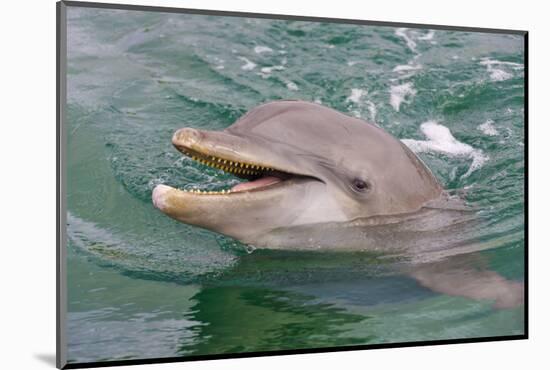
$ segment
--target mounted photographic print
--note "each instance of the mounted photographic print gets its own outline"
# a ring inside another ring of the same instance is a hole
[[[58,12],[58,367],[67,368],[379,348],[527,338],[526,259],[527,31],[483,29],[90,3],[60,2]]]

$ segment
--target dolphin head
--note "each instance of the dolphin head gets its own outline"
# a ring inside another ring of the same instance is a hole
[[[406,146],[379,127],[316,104],[298,101],[278,101],[261,105],[250,111],[231,126],[222,131],[209,131],[185,128],[176,131],[172,140],[174,146],[182,153],[204,164],[219,168],[246,181],[230,189],[214,192],[185,191],[159,184],[153,191],[153,202],[156,207],[169,216],[183,222],[219,232],[247,243],[261,245],[266,235],[273,231],[298,226],[331,222],[344,222],[366,217],[414,212],[441,194],[442,188],[428,169]]]

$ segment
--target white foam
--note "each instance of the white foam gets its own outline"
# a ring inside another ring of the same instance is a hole
[[[261,70],[262,71],[256,74],[260,75],[262,78],[266,79],[270,77],[273,71],[277,70],[282,70],[286,69],[283,67],[285,66],[279,65],[275,66],[267,67],[262,67]]]
[[[358,61],[348,61],[347,64],[348,66],[352,66],[359,63]]]
[[[376,105],[372,102],[368,100],[366,103],[368,108],[371,121],[374,123],[376,119],[377,111]]]
[[[415,41],[407,35],[406,30],[407,32],[408,28],[399,28],[395,31],[395,35],[400,37],[404,39],[406,42],[407,46],[411,51],[416,52],[416,47],[417,45]]]
[[[246,63],[242,66],[241,67],[242,70],[253,70],[257,65],[245,57],[237,57],[241,60],[245,62]]]
[[[351,90],[351,94],[346,99],[346,101],[350,101],[358,104],[362,96],[367,94],[367,91],[361,89],[353,88]]]
[[[488,158],[480,149],[476,149],[469,145],[458,141],[452,134],[449,128],[434,121],[428,121],[421,124],[420,128],[427,140],[401,139],[401,141],[416,153],[426,152],[439,153],[452,157],[463,157],[470,158],[472,162],[467,172],[461,178],[468,177],[474,171],[482,167]]]
[[[266,46],[257,46],[254,48],[254,52],[258,54],[264,53],[267,52],[273,52],[273,49],[270,48]]]
[[[483,59],[478,63],[487,67],[487,71],[490,75],[490,79],[493,81],[502,81],[507,80],[513,77],[513,74],[507,71],[502,69],[502,67],[514,70],[519,70],[525,67],[521,64],[517,63],[494,60],[487,58],[481,58]],[[495,66],[499,66],[501,68],[496,68]]]
[[[491,68],[493,69],[487,70],[490,72],[490,76],[491,80],[496,81],[502,81],[507,80],[513,77],[513,75],[503,70],[499,69]]]
[[[502,65],[509,66],[516,70],[523,69],[524,65],[522,64],[511,62],[492,60],[488,58],[482,58],[482,60],[479,64],[486,65]]]
[[[486,135],[490,136],[494,136],[498,135],[498,131],[497,130],[494,126],[494,121],[490,119],[489,119],[482,124],[478,126],[478,129],[484,133]]]
[[[352,113],[354,117],[359,118],[361,118],[361,112],[358,110],[352,110],[351,113]]]
[[[395,110],[399,111],[402,103],[405,102],[407,97],[413,97],[416,95],[416,91],[413,86],[412,82],[408,82],[401,85],[395,85],[390,87],[390,103]]]
[[[286,87],[290,90],[295,91],[299,90],[297,85],[294,82],[290,81],[285,81],[286,83]]]
[[[417,38],[419,40],[432,40],[435,34],[435,31],[433,30],[429,30],[426,34]]]
[[[394,68],[393,71],[398,73],[412,71],[422,69],[422,65],[416,64],[407,64],[405,65],[399,65]]]
[[[368,91],[364,89],[352,88],[350,95],[346,98],[346,102],[350,102],[355,104],[359,108],[366,105],[369,113],[370,120],[374,123],[376,117],[377,111],[376,105],[372,101],[363,99],[368,93]],[[360,109],[354,109],[350,112],[357,118],[361,118],[361,114]]]
[[[269,74],[273,72],[275,70],[283,70],[285,69],[284,66],[280,65],[276,65],[276,66],[267,67],[263,67],[261,68],[261,72],[266,73],[264,74]]]

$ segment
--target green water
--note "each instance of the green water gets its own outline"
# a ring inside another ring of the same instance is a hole
[[[468,235],[491,246],[480,253],[490,269],[511,280],[523,281],[524,235],[523,39],[519,36],[269,20],[68,8],[67,196],[68,200],[68,356],[70,362],[100,361],[443,339],[523,334],[523,307],[495,310],[491,302],[446,295],[427,289],[405,274],[394,271],[385,257],[358,253],[311,253],[255,251],[226,237],[173,221],[152,207],[151,190],[159,182],[181,187],[221,188],[239,182],[235,178],[182,157],[170,144],[173,131],[184,126],[222,130],[255,105],[275,99],[300,99],[318,102],[351,115],[375,122],[416,150],[445,187],[476,207],[483,225]]]

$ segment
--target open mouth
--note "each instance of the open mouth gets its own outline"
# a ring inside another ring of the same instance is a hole
[[[215,195],[259,191],[269,189],[279,186],[285,185],[289,180],[296,179],[315,179],[310,176],[295,174],[278,169],[266,164],[258,163],[253,163],[249,161],[235,160],[234,154],[232,159],[222,156],[218,153],[213,154],[211,150],[207,153],[202,151],[194,145],[193,149],[180,143],[174,145],[181,153],[201,164],[224,171],[246,181],[244,181],[230,188],[216,191],[210,191],[198,189],[193,189],[179,190],[184,192],[205,195]]]

